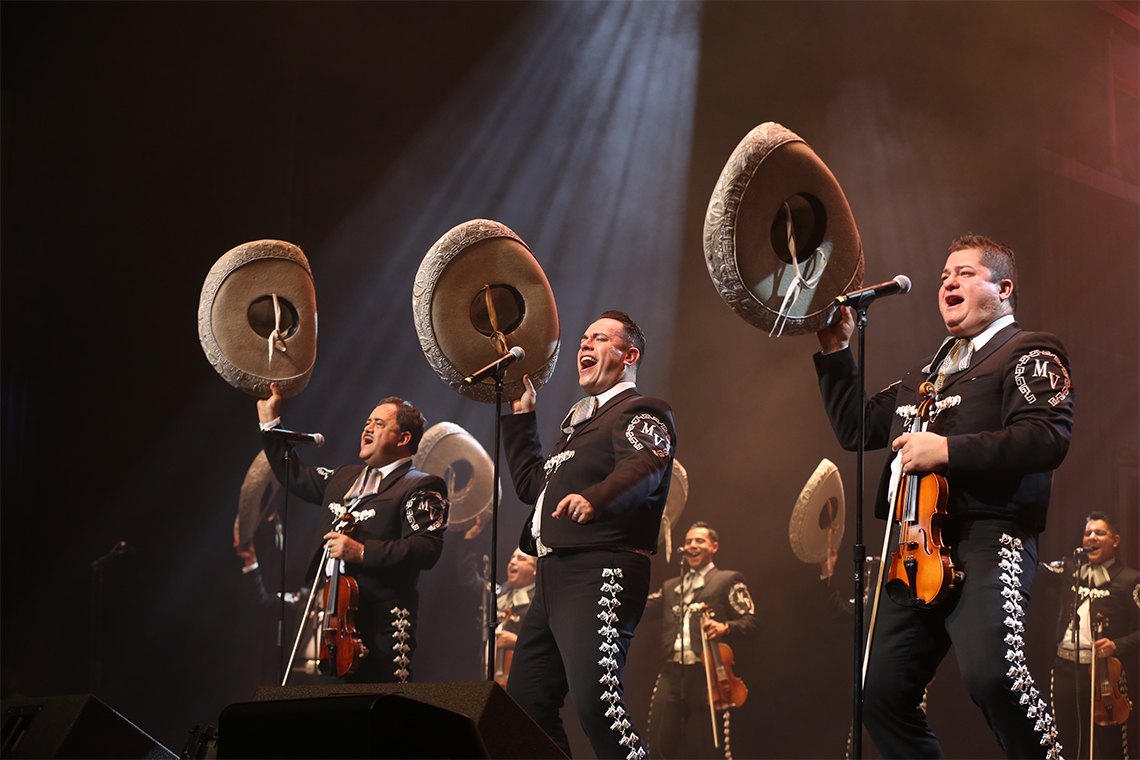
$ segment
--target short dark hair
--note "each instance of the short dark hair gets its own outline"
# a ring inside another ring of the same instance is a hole
[[[418,447],[424,433],[426,422],[424,415],[412,403],[397,396],[389,396],[380,401],[378,405],[391,404],[397,407],[396,422],[400,432],[407,432],[411,436],[408,446],[410,453],[414,454],[418,452]]]
[[[714,542],[719,543],[719,536],[716,530],[710,526],[706,521],[698,521],[690,525],[685,534],[695,529],[703,529],[707,531],[709,536]]]
[[[1092,511],[1085,517],[1085,526],[1089,522],[1096,520],[1105,522],[1109,527],[1111,531],[1114,535],[1119,535],[1119,532],[1116,526],[1114,518],[1110,515],[1101,511]]]
[[[645,353],[645,338],[642,330],[627,313],[619,310],[606,310],[597,319],[612,319],[622,324],[626,347],[632,346],[638,349],[639,357],[635,365],[640,363]]]
[[[955,238],[949,245],[947,254],[966,249],[978,249],[981,253],[981,262],[990,270],[992,282],[999,282],[1004,279],[1009,279],[1013,284],[1013,291],[1009,299],[1011,308],[1015,311],[1017,304],[1017,288],[1018,274],[1014,252],[1007,246],[986,236],[973,233],[968,233]]]

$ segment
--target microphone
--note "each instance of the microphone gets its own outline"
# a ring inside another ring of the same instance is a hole
[[[471,375],[463,379],[466,385],[472,385],[485,379],[499,374],[512,364],[521,361],[525,358],[525,352],[523,348],[519,346],[514,346],[505,354]]]
[[[317,433],[308,433],[292,431],[280,428],[272,428],[262,431],[266,434],[272,437],[280,439],[289,444],[297,444],[310,445],[315,447],[319,447],[323,445],[325,441],[324,435]]]
[[[879,298],[895,294],[904,294],[910,291],[912,286],[911,280],[906,275],[898,275],[892,280],[836,297],[835,302],[838,305],[856,308],[869,304]]]
[[[1083,547],[1079,547],[1073,550],[1073,556],[1078,558],[1082,557],[1086,554],[1088,550]]]

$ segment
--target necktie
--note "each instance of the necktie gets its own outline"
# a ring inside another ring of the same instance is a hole
[[[374,494],[378,489],[383,476],[378,468],[366,467],[362,473],[358,482],[358,486],[353,488],[346,496],[346,500],[359,499]]]
[[[973,351],[973,345],[971,340],[967,338],[958,338],[954,342],[950,350],[941,364],[939,365],[935,382],[935,389],[941,392],[947,378],[968,368]]]
[[[1081,566],[1078,572],[1078,577],[1082,585],[1088,585],[1091,576],[1093,585],[1097,587],[1102,587],[1109,584],[1110,580],[1108,569],[1102,565],[1085,564]]]
[[[562,422],[562,429],[564,433],[568,435],[572,433],[576,427],[590,419],[595,413],[597,409],[597,399],[593,396],[587,396],[576,403],[570,410]]]

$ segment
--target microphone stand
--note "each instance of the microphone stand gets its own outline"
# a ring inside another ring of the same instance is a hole
[[[282,510],[279,518],[281,549],[281,562],[279,582],[279,617],[277,627],[277,641],[280,683],[283,687],[287,681],[292,661],[292,655],[287,659],[285,650],[284,629],[286,618],[286,573],[288,552],[287,547],[287,530],[289,506],[289,480],[291,473],[291,457],[293,449],[293,445],[286,440],[284,456],[286,483],[282,484],[284,493]],[[313,595],[316,591],[316,586],[314,582]],[[305,618],[300,625],[305,625]]]
[[[863,694],[864,687],[862,675],[865,568],[866,548],[863,542],[864,468],[866,419],[865,366],[865,334],[867,322],[867,304],[855,308],[858,337],[858,380],[860,405],[856,457],[856,488],[853,548],[854,582],[853,630],[854,634],[853,668],[851,758],[859,760],[862,756]]]
[[[495,410],[491,525],[490,570],[485,596],[486,600],[487,656],[486,680],[494,682],[496,637],[495,630],[498,625],[497,586],[497,553],[500,492],[500,460],[503,394],[503,378],[506,367],[497,367],[494,373],[495,389]]]
[[[103,608],[105,568],[124,555],[133,551],[124,540],[120,540],[104,555],[90,562],[89,566],[92,571],[91,602],[91,635],[90,692],[97,695],[101,689],[102,665],[102,644]]]

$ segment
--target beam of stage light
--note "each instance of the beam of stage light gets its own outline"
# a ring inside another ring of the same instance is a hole
[[[321,294],[322,332],[317,368],[311,385],[293,407],[320,409],[316,415],[355,438],[359,417],[371,398],[398,386],[434,419],[458,421],[474,433],[491,431],[487,410],[458,396],[441,383],[424,360],[412,322],[409,296],[416,269],[432,242],[457,223],[479,217],[500,220],[522,236],[546,271],[558,303],[565,357],[574,352],[579,331],[602,309],[623,308],[639,321],[651,339],[643,378],[665,378],[676,295],[699,51],[699,5],[687,3],[539,3],[524,14],[366,196],[312,257],[318,293],[327,282],[336,295]],[[578,394],[574,373],[562,370],[547,385],[568,405]]]

